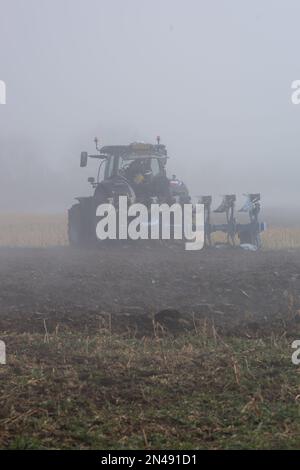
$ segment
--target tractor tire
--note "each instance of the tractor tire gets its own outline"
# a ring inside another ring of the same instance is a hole
[[[85,241],[83,221],[81,208],[80,203],[72,206],[68,213],[68,237],[70,246],[78,247],[83,245]]]

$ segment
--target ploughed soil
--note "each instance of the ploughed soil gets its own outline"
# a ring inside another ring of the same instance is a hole
[[[273,329],[276,318],[280,322],[290,319],[297,320],[300,307],[300,250],[246,252],[239,248],[216,248],[199,251],[185,251],[182,245],[142,244],[128,245],[108,245],[98,250],[77,249],[65,247],[40,249],[22,248],[0,249],[0,331],[13,330],[19,332],[39,332],[45,328],[44,319],[49,330],[55,328],[58,324],[86,331],[105,326],[115,333],[134,330],[138,336],[152,333],[155,323],[173,332],[193,328],[199,319],[207,318],[224,332],[242,327],[253,331],[257,328],[267,327],[271,318]]]
[[[99,250],[78,250],[65,247],[38,249],[0,249],[0,339],[6,343],[6,365],[0,365],[0,448],[13,449],[266,449],[298,449],[300,432],[299,407],[300,399],[299,368],[292,363],[292,342],[300,338],[300,251],[275,251],[245,252],[240,249],[221,248],[188,253],[179,245],[137,245],[107,246]]]

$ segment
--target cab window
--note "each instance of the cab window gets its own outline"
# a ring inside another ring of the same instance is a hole
[[[152,158],[151,161],[151,169],[153,176],[157,176],[160,172],[160,167],[159,163],[157,159]]]

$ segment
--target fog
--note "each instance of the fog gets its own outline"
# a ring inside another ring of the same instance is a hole
[[[91,191],[86,179],[97,171],[93,164],[86,171],[79,168],[80,150],[94,151],[93,138],[97,135],[103,145],[128,143],[139,140],[154,142],[158,134],[167,146],[170,156],[169,171],[185,181],[193,195],[212,194],[217,205],[221,193],[261,192],[265,206],[299,206],[300,134],[300,107],[291,103],[291,82],[300,78],[300,64],[298,55],[300,6],[298,1],[276,1],[272,0],[244,2],[236,0],[125,0],[0,0],[0,80],[5,81],[7,88],[7,105],[0,105],[0,211],[66,211],[76,195],[86,195]]]

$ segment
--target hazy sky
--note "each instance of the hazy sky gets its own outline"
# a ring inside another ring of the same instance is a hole
[[[72,202],[73,196],[89,194],[90,189],[85,179],[95,173],[95,166],[83,171],[79,167],[80,150],[93,151],[93,138],[97,134],[103,144],[126,143],[137,140],[153,141],[158,134],[168,147],[170,156],[170,172],[185,180],[192,194],[213,194],[216,204],[221,193],[261,192],[266,205],[284,202],[299,204],[300,142],[300,106],[291,104],[291,82],[300,78],[299,42],[300,38],[300,1],[180,0],[0,0],[0,78],[7,84],[7,105],[0,105],[0,210],[65,210]]]

